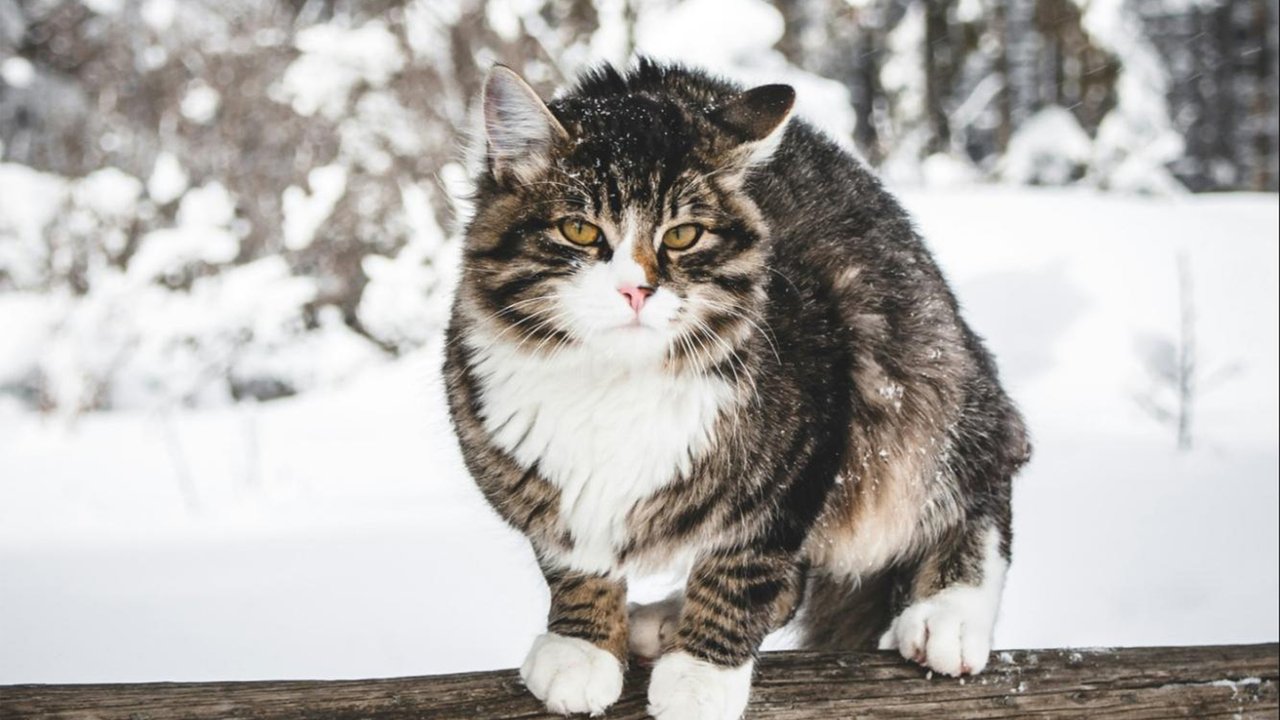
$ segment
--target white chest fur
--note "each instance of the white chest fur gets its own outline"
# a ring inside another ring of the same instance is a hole
[[[636,504],[672,480],[689,471],[696,458],[709,445],[715,420],[732,395],[724,381],[691,375],[673,375],[657,366],[632,366],[580,352],[563,353],[551,359],[531,357],[500,343],[478,347],[475,369],[480,381],[482,410],[486,427],[496,442],[526,468],[537,463],[541,475],[561,489],[560,514],[575,543],[571,554],[558,559],[570,568],[592,572],[617,572],[616,553],[627,540],[626,517]]]

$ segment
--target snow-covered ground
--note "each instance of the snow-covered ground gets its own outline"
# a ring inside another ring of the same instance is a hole
[[[343,386],[266,404],[157,414],[89,413],[71,425],[0,405],[0,683],[385,676],[508,667],[517,664],[544,619],[547,595],[524,539],[501,524],[469,483],[449,430],[437,374],[438,346],[369,371]],[[1081,192],[987,189],[908,192],[905,197],[961,297],[971,322],[990,342],[1035,434],[1036,458],[1016,484],[1014,558],[996,643],[1001,647],[1275,642],[1280,614],[1277,435],[1280,431],[1278,229],[1276,195],[1207,196],[1148,199]],[[1177,338],[1179,309],[1176,255],[1185,251],[1191,273],[1202,384],[1190,453],[1175,452],[1173,430],[1143,411],[1134,397],[1152,390],[1147,351],[1154,337]]]

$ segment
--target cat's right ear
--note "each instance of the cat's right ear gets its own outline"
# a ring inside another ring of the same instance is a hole
[[[537,175],[549,162],[556,145],[568,140],[568,133],[533,89],[515,71],[497,64],[489,73],[484,86],[482,99],[487,157],[490,169],[498,181],[509,177],[521,181],[527,181]]]
[[[712,113],[711,118],[725,133],[729,147],[725,154],[727,163],[745,169],[768,161],[781,142],[793,109],[796,97],[794,89],[787,85],[773,84],[756,87],[738,94]]]

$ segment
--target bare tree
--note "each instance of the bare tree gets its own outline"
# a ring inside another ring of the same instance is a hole
[[[1136,343],[1138,351],[1150,375],[1150,388],[1134,396],[1140,407],[1156,420],[1175,429],[1178,450],[1186,451],[1193,447],[1193,423],[1196,405],[1205,390],[1210,389],[1239,372],[1240,366],[1235,363],[1228,364],[1205,376],[1201,363],[1196,331],[1196,311],[1190,262],[1185,250],[1177,253],[1179,323],[1176,335],[1167,336],[1152,334],[1139,336]]]

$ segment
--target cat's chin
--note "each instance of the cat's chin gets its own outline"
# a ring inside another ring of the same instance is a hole
[[[645,324],[631,322],[610,327],[599,332],[590,344],[591,349],[608,357],[633,364],[643,364],[651,362],[659,362],[666,356],[670,342],[668,335],[661,330]]]

